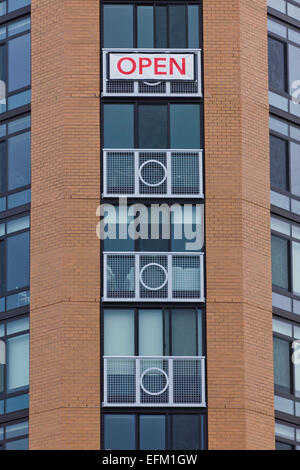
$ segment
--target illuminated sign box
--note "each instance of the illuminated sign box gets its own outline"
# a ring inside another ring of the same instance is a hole
[[[109,53],[109,79],[114,80],[174,80],[193,81],[195,76],[195,71],[194,54],[162,53]]]

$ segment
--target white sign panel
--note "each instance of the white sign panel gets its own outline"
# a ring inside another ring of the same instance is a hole
[[[109,53],[109,79],[119,80],[121,79],[130,80],[194,80],[194,54],[169,54],[139,53],[135,54],[129,53]]]

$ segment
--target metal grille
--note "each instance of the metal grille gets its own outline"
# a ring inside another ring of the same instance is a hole
[[[135,297],[135,259],[134,255],[110,255],[105,261],[105,286],[107,298],[118,298],[123,299]]]
[[[151,197],[155,196],[166,197],[190,197],[191,195],[197,197],[203,197],[202,156],[202,151],[192,150],[144,150],[108,149],[103,151],[104,167],[104,187],[103,196],[120,196]]]
[[[108,194],[134,194],[135,190],[135,179],[134,152],[119,152],[107,152],[106,167],[106,189]]]
[[[194,256],[175,256],[172,258],[173,282],[172,289],[173,293],[173,297],[180,299],[191,298],[199,298],[201,295],[201,286],[202,276],[200,263],[200,259]]]
[[[139,259],[140,262],[139,269],[140,295],[141,299],[147,298],[149,299],[168,298],[168,261],[167,256],[161,256],[157,255],[155,256],[140,256]]]
[[[103,59],[102,63],[103,79],[103,85],[102,96],[183,96],[200,97],[202,96],[201,73],[201,50],[197,49],[127,49],[122,49],[103,49]],[[186,52],[195,54],[195,81],[159,81],[161,82],[122,80],[109,80],[108,63],[108,59],[109,53],[117,53],[119,52],[138,53],[143,52],[154,53],[182,53]]]
[[[161,301],[159,300],[172,301],[180,300],[187,301],[191,301],[196,300],[200,302],[204,302],[203,258],[203,253],[192,254],[148,253],[143,253],[104,253],[104,301],[112,300],[117,301],[131,300],[136,301]]]
[[[198,152],[191,153],[185,152],[172,152],[171,164],[172,178],[172,195],[202,195],[202,159],[200,157]]]
[[[106,356],[104,359],[104,399],[103,406],[142,406],[146,407],[161,406],[178,406],[197,407],[206,406],[205,399],[205,357],[180,357],[176,356],[132,357],[110,357]]]

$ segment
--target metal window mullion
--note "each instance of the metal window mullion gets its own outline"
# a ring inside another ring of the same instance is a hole
[[[139,92],[139,83],[138,81],[134,81],[134,93],[133,91],[134,96],[138,96]]]
[[[203,153],[201,150],[198,155],[199,155],[199,195],[202,196],[203,196]]]
[[[139,268],[140,256],[137,254],[134,255],[135,263],[135,300],[139,300],[140,296],[140,286],[139,273],[140,269]]]
[[[104,360],[103,366],[104,372],[104,405],[107,404],[107,360],[105,357]]]
[[[172,255],[168,254],[170,255],[167,255],[168,274],[168,299],[172,299],[173,297],[173,291],[172,274]]]
[[[171,93],[171,85],[170,81],[166,81],[166,88],[165,95],[170,95]]]
[[[202,358],[201,361],[201,401],[202,405],[205,405],[206,401],[205,392],[205,358]]]
[[[102,63],[103,71],[103,95],[106,95],[107,91],[107,62],[108,52],[104,51],[103,52],[103,59]]]
[[[136,405],[138,405],[140,404],[140,392],[141,388],[140,383],[140,358],[136,358],[135,361],[136,366],[135,370],[136,380],[136,401],[135,399]]]
[[[135,196],[138,196],[139,194],[139,151],[135,151],[134,154],[134,160],[135,158],[134,165],[134,173],[135,171],[134,180],[134,190]]]
[[[103,261],[104,280],[103,284],[104,292],[104,299],[107,299],[107,256],[108,255],[104,254]]]
[[[202,96],[202,85],[201,68],[201,51],[198,51],[196,55],[197,59],[197,66],[198,90],[198,95],[201,96]]]
[[[174,359],[173,358],[169,358],[168,361],[169,375],[168,373],[169,381],[169,405],[173,405],[174,403],[174,388],[173,369],[173,363]]]
[[[105,197],[107,194],[107,180],[108,176],[107,171],[107,159],[108,153],[105,151],[103,151],[103,193]]]
[[[202,255],[200,255],[200,272],[201,280],[200,278],[201,290],[201,294],[200,296],[203,301],[204,297],[204,256]]]
[[[167,195],[170,196],[172,195],[172,177],[171,160],[171,153],[169,150],[167,153]]]

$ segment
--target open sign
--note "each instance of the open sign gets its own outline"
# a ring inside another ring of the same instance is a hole
[[[110,79],[121,80],[194,80],[194,54],[168,54],[140,53],[136,54],[128,53],[109,53],[109,65]]]

